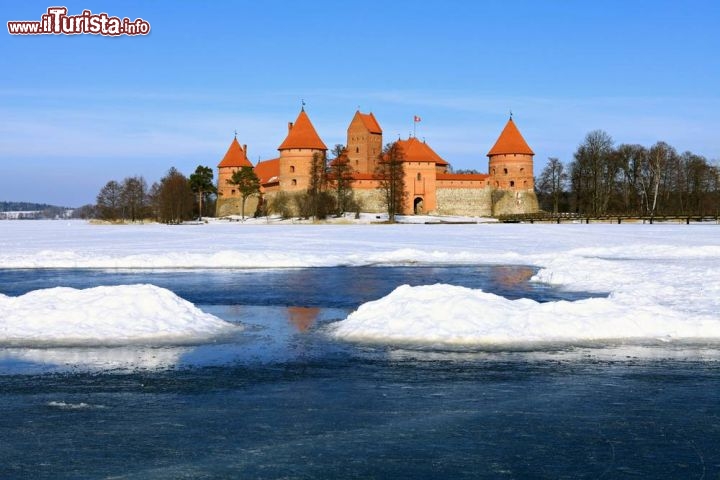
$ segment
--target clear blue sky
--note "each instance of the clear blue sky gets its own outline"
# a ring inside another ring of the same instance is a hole
[[[152,184],[173,165],[188,175],[199,165],[217,166],[237,130],[239,142],[248,144],[251,161],[275,157],[286,132],[286,122],[294,120],[304,98],[309,115],[326,144],[345,143],[346,128],[356,108],[374,112],[384,130],[386,142],[410,134],[414,114],[422,117],[417,133],[455,167],[487,171],[486,155],[512,112],[520,130],[535,152],[535,171],[537,175],[551,156],[567,162],[588,131],[603,128],[618,143],[639,143],[648,146],[660,140],[715,160],[720,157],[720,1],[469,1],[266,1],[207,2],[153,1],[99,2],[90,0],[45,3],[34,1],[3,3],[0,58],[0,200],[35,201],[71,206],[93,203],[98,190],[109,180],[142,174]],[[132,19],[141,17],[151,24],[151,35],[115,38],[90,35],[10,36],[4,24],[9,20],[38,20],[49,6],[66,5],[71,15],[86,9]]]

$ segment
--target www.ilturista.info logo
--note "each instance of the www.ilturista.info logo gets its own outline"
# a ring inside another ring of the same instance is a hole
[[[132,21],[127,18],[121,18],[107,15],[106,13],[94,14],[89,10],[85,10],[79,15],[67,15],[67,7],[51,7],[47,9],[47,13],[42,15],[40,21],[7,21],[8,32],[13,35],[64,34],[68,35],[79,34],[89,34],[115,36],[126,35],[147,35],[150,31],[150,24],[141,18]]]

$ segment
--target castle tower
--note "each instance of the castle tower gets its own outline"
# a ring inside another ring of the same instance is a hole
[[[490,186],[499,192],[493,195],[493,214],[498,215],[514,213],[530,213],[538,210],[537,200],[534,192],[533,159],[534,153],[525,140],[516,126],[511,116],[496,142],[487,155],[489,159],[489,176]]]
[[[347,149],[350,165],[355,172],[362,173],[373,173],[377,164],[377,158],[382,152],[382,129],[372,113],[364,114],[357,110],[347,130]]]
[[[294,123],[288,123],[288,135],[278,148],[280,153],[279,164],[279,182],[281,191],[302,191],[308,189],[312,160],[315,153],[325,154],[327,148],[320,138],[303,108]]]
[[[436,185],[437,173],[445,171],[449,164],[436,153],[430,146],[414,137],[410,137],[406,140],[398,140],[397,144],[401,149],[403,156],[404,185],[408,196],[406,203],[403,207],[403,214],[419,214],[437,211]]]
[[[234,214],[239,214],[240,194],[235,187],[227,182],[232,176],[234,172],[246,166],[253,167],[252,163],[247,159],[247,145],[240,146],[235,136],[222,160],[218,165],[218,182],[217,186],[218,194],[216,208],[216,216],[224,216]],[[246,212],[250,211],[254,212],[254,207],[252,203],[246,202]]]

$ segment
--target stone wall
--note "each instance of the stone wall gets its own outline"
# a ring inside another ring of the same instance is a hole
[[[437,215],[496,216],[512,214],[531,213],[539,211],[537,198],[533,190],[521,191],[510,191],[496,190],[489,188],[438,188],[436,192],[437,198],[437,209],[426,213]],[[361,211],[369,213],[386,213],[386,208],[382,191],[378,189],[354,189],[354,198],[360,203]],[[241,198],[221,196],[217,199],[216,216],[221,217],[231,215],[241,215]],[[245,217],[252,217],[257,209],[258,201],[258,196],[254,195],[246,200]],[[265,192],[265,201],[269,204],[273,199],[277,192]],[[296,213],[294,200],[290,197],[289,204],[292,211]]]
[[[378,189],[354,189],[353,194],[355,199],[359,204],[362,212],[373,213],[386,213],[387,209],[382,191]]]
[[[436,190],[437,198],[437,211],[427,213],[442,215],[486,216],[492,215],[492,189],[488,188],[442,188]]]
[[[223,217],[233,215],[241,215],[242,211],[242,198],[238,196],[228,197],[230,196],[220,196],[217,198],[216,209],[216,217]],[[246,199],[245,206],[245,217],[253,217],[257,209],[259,197],[256,195],[252,195]]]
[[[537,198],[533,190],[517,191],[511,191],[495,190],[492,194],[492,215],[497,216],[514,214],[533,213],[540,211]]]

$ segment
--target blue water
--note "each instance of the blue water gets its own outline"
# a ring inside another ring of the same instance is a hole
[[[446,350],[420,346],[346,344],[328,339],[322,330],[364,302],[384,295],[400,284],[450,283],[484,289],[510,298],[575,299],[585,295],[528,283],[534,270],[522,267],[366,267],[292,270],[134,271],[36,270],[0,272],[0,293],[11,295],[58,285],[79,287],[147,282],[166,287],[211,313],[246,326],[242,335],[224,343],[190,347],[154,347],[37,349],[0,349],[0,478],[125,478],[129,479],[224,478],[589,478],[720,478],[720,363],[711,348],[700,346],[649,347],[639,350],[612,344],[588,348],[561,346],[535,351]]]

